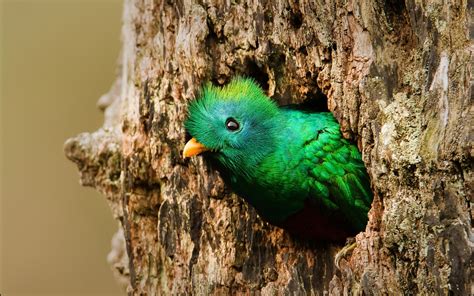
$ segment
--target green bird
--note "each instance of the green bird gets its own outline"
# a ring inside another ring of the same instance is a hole
[[[251,78],[236,78],[223,88],[210,85],[205,86],[200,97],[189,105],[189,116],[185,123],[185,128],[193,138],[186,143],[183,152],[185,158],[203,153],[213,160],[225,180],[235,192],[253,206],[261,217],[270,223],[285,229],[297,236],[310,239],[329,241],[341,241],[363,230],[368,222],[368,213],[372,200],[369,178],[358,148],[342,137],[339,124],[330,112],[312,112],[299,110],[290,106],[278,107]]]

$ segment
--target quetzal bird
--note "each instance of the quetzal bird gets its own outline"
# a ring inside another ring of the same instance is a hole
[[[268,222],[285,229],[297,236],[309,239],[329,241],[341,241],[363,230],[368,220],[368,213],[372,200],[369,178],[358,148],[342,137],[338,123],[330,112],[311,112],[298,110],[289,106],[278,107],[252,79],[236,78],[223,88],[210,85],[205,86],[200,97],[189,104],[189,116],[184,126],[192,137],[184,147],[183,156],[188,157],[204,153],[216,162],[224,180],[228,182],[233,190],[255,208],[259,215]]]

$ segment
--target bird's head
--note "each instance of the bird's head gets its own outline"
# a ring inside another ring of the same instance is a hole
[[[216,87],[209,84],[205,86],[200,97],[189,105],[189,116],[185,123],[185,127],[193,138],[186,144],[183,153],[183,157],[190,157],[208,151],[226,167],[232,170],[247,171],[251,165],[255,165],[265,154],[272,150],[275,132],[278,127],[276,126],[279,110],[276,104],[265,95],[263,91],[252,79],[240,78],[235,78],[227,85],[223,87]]]

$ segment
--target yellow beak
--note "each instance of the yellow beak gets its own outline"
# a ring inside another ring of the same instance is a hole
[[[206,151],[211,150],[202,144],[198,142],[195,138],[193,138],[187,142],[183,150],[183,158],[194,156]]]

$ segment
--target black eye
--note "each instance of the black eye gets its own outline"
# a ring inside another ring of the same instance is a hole
[[[227,129],[231,131],[235,131],[239,129],[239,123],[233,118],[231,117],[227,119],[225,124]]]

